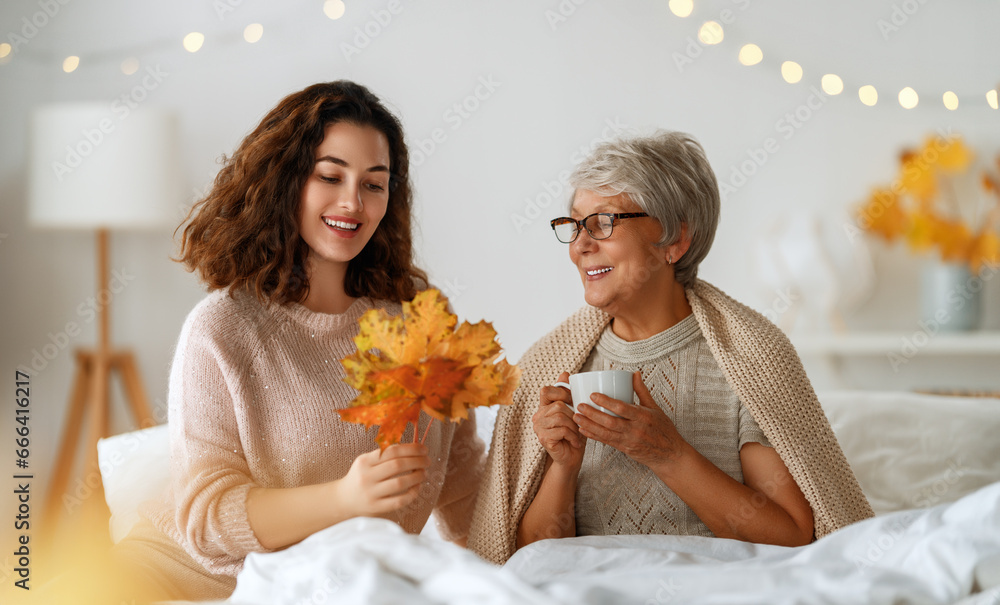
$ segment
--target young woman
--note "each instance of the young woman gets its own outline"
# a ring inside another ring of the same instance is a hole
[[[418,533],[434,510],[442,536],[464,544],[481,475],[484,448],[471,419],[459,425],[434,422],[423,445],[413,443],[412,427],[401,444],[378,451],[373,430],[341,421],[335,410],[347,407],[357,393],[343,382],[342,358],[354,352],[359,316],[375,307],[395,313],[426,284],[426,274],[413,265],[407,149],[399,121],[366,88],[347,81],[313,85],[282,100],[226,160],[210,194],[193,208],[183,228],[180,261],[199,274],[211,293],[191,312],[182,329],[170,376],[169,403],[173,500],[148,512],[149,522],[139,526],[117,550],[140,562],[170,598],[203,599],[228,597],[247,554],[284,548],[338,522],[357,516],[381,516],[395,521],[409,532]]]

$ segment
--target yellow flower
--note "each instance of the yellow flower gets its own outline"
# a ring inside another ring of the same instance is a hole
[[[969,255],[970,259],[970,269],[977,274],[985,263],[993,267],[997,267],[1000,263],[1000,237],[996,232],[984,230],[972,241],[971,250]]]
[[[967,261],[972,244],[972,235],[967,226],[962,223],[937,218],[935,221],[934,236],[935,243],[939,248],[942,260],[949,262],[963,262]]]
[[[912,250],[920,252],[936,248],[942,260],[949,262],[964,262],[977,272],[984,263],[1000,265],[1000,179],[989,173],[983,174],[979,182],[983,190],[996,196],[999,204],[987,212],[974,235],[970,226],[956,218],[960,213],[951,180],[958,174],[967,171],[973,160],[973,153],[958,136],[931,136],[918,151],[906,150],[900,156],[900,172],[891,189],[876,189],[858,210],[858,223],[864,229],[889,241],[902,236]],[[1000,155],[996,162],[1000,168]]]
[[[954,174],[964,172],[970,165],[974,156],[972,152],[964,143],[961,137],[953,136],[948,138],[938,137],[929,139],[925,145],[925,153],[930,157],[937,156],[934,163],[943,171]]]
[[[922,154],[905,153],[901,162],[900,181],[903,189],[923,204],[931,203],[937,192],[937,186],[933,169],[934,164],[928,161]]]

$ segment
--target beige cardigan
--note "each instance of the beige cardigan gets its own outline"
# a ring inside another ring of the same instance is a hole
[[[874,515],[833,433],[797,355],[784,333],[759,313],[738,302],[711,285],[700,280],[685,292],[711,351],[735,393],[752,414],[802,490],[813,511],[816,538]],[[495,426],[491,448],[470,531],[469,547],[486,559],[502,565],[515,551],[516,528],[540,485],[546,454],[533,431],[531,416],[537,408],[539,389],[554,382],[561,371],[575,372],[581,368],[611,317],[594,307],[584,307],[535,344],[521,358],[522,379],[511,406],[501,408]]]

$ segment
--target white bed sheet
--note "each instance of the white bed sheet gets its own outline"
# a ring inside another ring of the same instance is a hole
[[[759,603],[780,604],[803,603],[894,603],[931,604],[960,602],[1000,604],[1000,483],[995,483],[956,502],[918,511],[902,511],[861,522],[801,548],[787,548],[711,538],[664,536],[583,537],[539,542],[520,550],[504,567],[496,567],[451,544],[405,533],[389,521],[358,518],[333,526],[282,552],[250,555],[229,603],[236,605],[320,603],[693,603],[706,604]]]

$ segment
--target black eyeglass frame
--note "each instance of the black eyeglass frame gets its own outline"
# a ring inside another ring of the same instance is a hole
[[[649,217],[650,215],[644,212],[631,212],[627,213],[594,213],[579,220],[574,219],[570,217],[561,217],[553,219],[549,222],[551,227],[556,234],[557,239],[562,243],[571,244],[578,238],[580,233],[585,229],[592,239],[599,240],[603,240],[608,238],[612,235],[616,221],[629,218]],[[586,226],[586,222],[595,216],[606,216],[611,218],[611,228],[607,236],[598,237]],[[576,227],[575,234],[570,241],[565,242],[560,239],[556,230],[557,225],[567,224],[571,223],[575,223]]]

